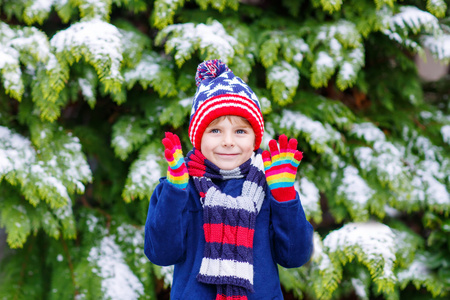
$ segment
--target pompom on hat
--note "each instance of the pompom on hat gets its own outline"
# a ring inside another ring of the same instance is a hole
[[[201,150],[201,140],[204,132],[210,122],[219,117],[227,115],[231,115],[240,116],[248,120],[254,131],[255,135],[255,150],[259,149],[264,131],[264,122],[259,101],[256,95],[244,81],[233,74],[226,64],[218,59],[205,61],[198,66],[195,79],[197,86],[197,91],[194,96],[189,127],[189,137],[194,147]]]

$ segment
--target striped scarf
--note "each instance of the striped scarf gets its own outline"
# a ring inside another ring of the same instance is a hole
[[[206,243],[200,269],[197,279],[201,283],[213,284],[217,285],[217,293],[216,300],[247,300],[247,291],[253,292],[253,240],[256,218],[260,210],[265,197],[265,179],[264,168],[260,149],[254,152],[251,158],[240,166],[232,170],[222,170],[206,159],[200,151],[195,148],[188,153],[186,160],[189,173],[192,177],[203,207],[203,223],[204,235]],[[235,197],[222,193],[220,189],[212,180],[217,179],[223,180],[245,178],[240,196]]]

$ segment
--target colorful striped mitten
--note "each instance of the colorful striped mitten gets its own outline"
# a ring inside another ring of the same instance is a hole
[[[269,143],[270,154],[267,150],[262,153],[267,182],[274,198],[280,202],[292,200],[296,198],[296,192],[294,188],[294,184],[297,168],[303,156],[302,152],[297,150],[297,145],[298,143],[296,139],[290,139],[288,144],[286,135],[282,134],[279,138],[279,149],[276,141],[272,139]]]
[[[188,183],[189,177],[188,172],[182,152],[180,140],[179,140],[178,136],[169,132],[165,132],[165,137],[162,142],[165,147],[165,157],[169,165],[167,173],[167,181],[168,181],[175,186],[182,189],[185,189]]]

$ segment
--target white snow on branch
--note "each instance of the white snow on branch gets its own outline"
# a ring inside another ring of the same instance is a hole
[[[316,61],[315,60],[315,64],[319,72],[324,73],[325,73],[325,70],[332,69],[334,69],[336,66],[336,62],[327,52],[323,51],[322,51],[318,53],[318,57]]]
[[[297,65],[301,64],[304,58],[304,55],[309,53],[310,52],[310,48],[308,44],[303,40],[305,39],[297,38],[299,39],[290,40],[286,38],[286,43],[288,43],[292,45],[292,49],[295,49],[296,51],[292,58],[294,63]],[[288,48],[288,51],[291,51],[291,48]]]
[[[395,281],[395,276],[393,270],[396,259],[396,237],[394,232],[386,225],[376,222],[371,221],[363,223],[348,223],[341,228],[330,233],[326,236],[323,242],[324,246],[328,248],[329,253],[343,253],[347,257],[354,257],[355,255],[368,267],[371,274],[376,276],[375,280],[380,280]],[[374,274],[377,268],[381,269],[381,273]]]
[[[50,12],[52,5],[57,1],[51,0],[34,0],[33,2],[32,0],[32,5],[29,7],[30,11],[43,11]]]
[[[160,269],[160,271],[164,278],[164,281],[165,285],[170,286],[172,286],[173,281],[174,269],[174,265],[169,265],[171,266],[162,266]]]
[[[318,265],[318,269],[325,272],[333,268],[333,265],[329,257],[325,252],[324,250],[324,246],[322,240],[320,236],[317,232],[314,232],[313,238],[314,248],[314,252],[312,257],[312,261],[316,262]]]
[[[431,278],[431,273],[429,269],[425,263],[430,259],[426,258],[423,254],[416,254],[416,255],[413,262],[405,269],[399,272],[398,272],[397,276],[400,283],[412,281],[410,280],[417,280],[422,281],[426,279],[427,278]]]
[[[37,157],[37,151],[32,144],[30,140],[18,134],[14,133],[8,128],[0,126],[0,180],[4,175],[9,175],[9,181],[14,185],[19,185],[26,199],[35,206],[42,199],[46,200],[54,210],[59,208],[58,212],[62,213],[61,219],[65,218],[71,211],[71,202],[68,192],[84,192],[84,182],[91,180],[91,171],[86,161],[81,149],[81,145],[78,138],[63,135],[62,144],[57,143],[45,145],[46,149],[38,149],[50,152],[55,151],[50,159],[45,161],[41,160]],[[61,147],[56,151],[57,146]]]
[[[437,180],[432,171],[429,171],[426,167],[426,162],[421,164],[425,166],[418,171],[418,175],[424,184],[425,186],[424,191],[425,189],[426,200],[427,204],[432,208],[435,206],[438,206],[438,209],[445,206],[450,211],[450,195],[446,188],[444,184]]]
[[[378,179],[383,185],[388,184],[391,189],[403,189],[407,188],[406,184],[411,181],[406,177],[409,173],[403,162],[404,155],[403,157],[404,150],[398,148],[390,142],[382,141],[376,141],[373,146],[373,149],[368,147],[360,147],[355,149],[354,155],[358,162],[361,169],[366,173],[373,171],[375,171]]]
[[[337,193],[341,195],[346,199],[349,200],[353,207],[352,206],[353,211],[357,212],[364,209],[368,206],[366,205],[375,192],[367,184],[361,177],[359,174],[358,169],[352,166],[347,166],[344,170],[344,176],[341,183],[338,188]]]
[[[295,180],[294,186],[299,193],[301,202],[307,216],[310,217],[316,213],[321,213],[320,202],[320,197],[319,190],[314,183],[309,180],[304,176],[299,182]]]
[[[0,45],[0,70],[4,68],[9,65],[18,65],[19,53],[18,51],[10,47],[5,47],[2,42]]]
[[[94,65],[98,73],[102,73],[107,77],[122,80],[120,69],[123,57],[122,52],[122,37],[118,28],[113,25],[98,19],[91,19],[93,20],[75,23],[68,28],[59,32],[53,36],[50,42],[56,53],[63,53],[68,52],[78,60],[83,56]],[[100,69],[100,67],[106,67],[106,70]]]
[[[157,161],[161,161],[162,157],[155,154],[160,151],[158,147],[152,144],[151,144],[141,149],[138,159],[135,160],[131,166],[128,176],[126,180],[125,187],[122,193],[125,201],[130,201],[135,198],[145,199],[149,199],[155,187],[159,182],[159,180],[163,175],[160,167]]]
[[[174,58],[179,66],[183,64],[185,60],[189,59],[195,50],[199,50],[202,54],[206,52],[208,58],[218,58],[227,63],[231,61],[235,54],[234,47],[238,45],[238,41],[226,32],[222,24],[215,20],[208,24],[201,24],[187,23],[170,25],[160,31],[156,39],[157,44],[161,43],[163,39],[167,38],[166,46],[166,53],[175,50],[175,54]]]
[[[355,80],[357,74],[361,68],[364,64],[364,59],[365,57],[363,45],[352,50],[348,55],[348,57],[345,57],[340,67],[339,76],[341,80],[346,81]]]
[[[123,254],[120,249],[111,236],[106,236],[101,241],[99,246],[91,248],[88,258],[89,262],[97,266],[100,269],[94,269],[97,275],[102,278],[102,290],[105,299],[117,300],[128,299],[137,299],[144,294],[144,289],[143,285],[125,262]]]
[[[368,142],[385,141],[386,139],[385,134],[377,127],[372,123],[368,122],[363,122],[365,123],[356,123],[354,124],[352,129],[350,132],[350,134],[354,135]]]
[[[389,19],[389,26],[391,30],[396,31],[396,27],[402,29],[402,34],[407,35],[408,28],[414,33],[419,33],[423,29],[429,33],[438,34],[442,32],[439,23],[438,19],[430,13],[422,10],[414,6],[400,6],[400,12],[396,14]]]
[[[131,187],[132,188],[140,189],[144,189],[158,182],[160,177],[162,176],[158,162],[160,158],[153,154],[148,154],[144,160],[140,160],[140,162],[134,165],[130,173],[131,179],[133,183]]]
[[[46,186],[50,186],[55,188],[59,195],[67,201],[71,200],[70,199],[67,189],[60,180],[55,177],[49,173],[47,169],[42,162],[38,162],[38,163],[31,166],[30,170],[34,177],[39,178],[39,182],[36,182],[36,187],[44,188]],[[83,188],[84,190],[84,186],[82,184]]]
[[[12,39],[11,39],[9,44],[14,48],[20,51],[27,52],[34,56],[37,61],[47,62],[50,56],[50,48],[48,39],[45,33],[34,27],[25,27],[22,29],[16,31],[16,36]]]
[[[70,137],[63,147],[58,153],[58,158],[64,162],[65,168],[63,172],[62,177],[67,178],[68,182],[74,183],[79,193],[83,193],[85,189],[83,182],[90,181],[92,176],[92,173],[84,155],[82,151],[82,147],[78,137]]]
[[[323,145],[328,143],[332,143],[341,140],[341,136],[339,132],[335,130],[328,124],[324,124],[318,121],[315,121],[299,112],[296,112],[288,110],[283,110],[281,118],[279,122],[282,128],[294,128],[298,132],[304,132],[308,134],[307,140],[310,144],[315,145]]]
[[[233,48],[235,46],[238,44],[237,40],[233,37],[227,34],[222,24],[217,21],[213,21],[211,25],[202,24],[196,25],[196,35],[199,40],[200,44],[200,49],[207,49],[210,47],[216,50],[220,58],[227,62],[233,57],[235,52]]]
[[[279,65],[277,64],[273,66],[268,74],[268,80],[272,82],[281,81],[283,82],[287,89],[296,88],[298,85],[300,77],[298,69],[294,67],[285,61],[282,61]]]
[[[433,36],[423,36],[422,41],[424,45],[424,46],[428,48],[435,58],[444,62],[449,62],[450,60],[450,35],[448,34],[441,34],[443,35]]]
[[[299,83],[300,77],[298,69],[291,65],[287,62],[283,60],[282,62],[278,61],[267,70],[267,86],[272,89],[272,93],[275,101],[280,103],[284,103],[291,100],[296,91]]]
[[[444,142],[450,145],[450,125],[444,125],[441,129],[440,131]],[[450,50],[450,47],[449,48]]]
[[[136,67],[124,73],[125,82],[130,83],[128,82],[143,80],[150,81],[156,77],[161,68],[160,63],[160,59],[159,59],[153,55],[148,54],[144,54]]]
[[[0,178],[10,172],[16,170],[20,170],[24,169],[31,164],[35,162],[36,158],[35,152],[29,140],[19,135],[12,132],[6,127],[0,126]]]

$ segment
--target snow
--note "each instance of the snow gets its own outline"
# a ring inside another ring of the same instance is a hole
[[[448,62],[450,59],[450,35],[446,34],[441,34],[443,35],[433,36],[424,36],[422,40],[424,45],[425,46],[426,46],[437,59]]]
[[[67,201],[68,201],[69,197],[67,190],[67,189],[60,180],[50,175],[49,170],[44,169],[41,165],[42,164],[35,164],[31,166],[31,173],[32,173],[34,177],[39,178],[39,181],[36,182],[36,186],[42,188],[44,185],[53,187],[59,195]]]
[[[160,177],[162,176],[158,162],[160,159],[159,157],[149,152],[143,159],[139,159],[134,163],[129,175],[131,179],[132,184],[128,187],[130,190],[134,190],[138,189],[141,190],[145,190],[159,182]]]
[[[21,77],[22,74],[19,63],[19,51],[9,46],[10,42],[9,37],[8,30],[10,30],[9,27],[3,26],[0,22],[0,31],[3,35],[0,39],[0,74],[3,80],[3,85],[6,91],[12,91],[19,95],[23,94],[23,83]],[[5,32],[1,31],[5,30]]]
[[[321,237],[320,236],[317,232],[314,232],[313,239],[314,249],[313,253],[312,260],[318,264],[317,266],[320,271],[333,271],[334,268],[332,263],[328,255],[325,253]]]
[[[361,138],[366,141],[368,142],[385,141],[386,138],[384,133],[377,127],[372,123],[368,122],[363,122],[365,123],[355,123],[352,128],[350,132],[351,135],[355,135],[359,138]]]
[[[41,62],[46,62],[50,55],[50,49],[48,39],[45,33],[41,31],[34,27],[27,27],[16,31],[16,35],[10,42],[11,46],[20,51],[24,51],[28,52],[32,55],[35,55],[37,60]]]
[[[438,19],[429,12],[423,11],[414,6],[400,6],[400,12],[389,19],[391,30],[395,31],[396,26],[402,29],[405,36],[408,28],[412,30],[412,31],[417,34],[422,26],[430,33],[440,33],[441,31]]]
[[[351,281],[353,287],[357,296],[361,299],[369,299],[365,289],[365,286],[362,280],[358,278],[352,278]]]
[[[136,248],[138,247],[142,247],[144,244],[144,232],[142,228],[137,228],[129,224],[122,224],[117,228],[118,238],[117,236],[118,241],[122,243],[123,242]]]
[[[347,81],[355,77],[356,73],[353,67],[353,65],[348,62],[344,62],[341,66],[340,72],[339,73],[342,77],[342,79],[347,80]]]
[[[53,0],[33,0],[35,1],[30,1],[31,5],[25,8],[24,13],[29,19],[36,21],[36,20],[40,21],[42,19],[46,18],[50,12],[53,5],[55,1]]]
[[[94,92],[94,88],[92,84],[90,83],[88,79],[84,78],[79,78],[78,81],[78,83],[80,87],[82,95],[87,99],[91,99],[95,97]]]
[[[442,136],[444,142],[450,145],[450,125],[445,125],[441,128],[440,132]],[[450,47],[449,48],[450,50]]]
[[[403,156],[401,151],[392,144],[393,143],[381,141],[376,141],[373,147],[375,151],[379,154],[377,158],[377,165],[382,166],[390,176],[391,181],[395,181],[393,179],[404,171],[402,159]]]
[[[112,145],[113,143],[114,147],[126,150],[127,148],[128,150],[131,146],[131,143],[129,142],[127,138],[121,135],[117,135],[116,137],[115,135],[112,141]]]
[[[87,227],[88,225],[88,231],[90,232],[94,232],[94,230],[99,227],[97,227],[99,220],[95,215],[91,214],[90,213],[87,217],[86,222]]]
[[[430,271],[426,265],[425,262],[428,260],[424,255],[420,254],[416,254],[414,261],[405,269],[401,271],[397,274],[398,279],[401,283],[412,280],[418,280],[422,281],[426,279],[428,277],[430,277]]]
[[[326,236],[323,242],[329,253],[353,251],[351,249],[360,248],[359,252],[353,252],[354,255],[362,255],[357,259],[361,259],[365,262],[368,263],[373,267],[377,266],[381,268],[380,278],[378,275],[376,279],[396,280],[393,271],[394,263],[396,260],[395,251],[396,253],[396,235],[387,225],[372,221],[362,223],[348,223],[341,228],[330,233]]]
[[[268,74],[268,80],[271,82],[282,82],[289,90],[298,86],[299,80],[300,78],[298,69],[292,66],[288,63],[282,60],[281,65],[274,65],[270,70]]]
[[[301,38],[299,39],[294,39],[293,41],[289,41],[292,45],[296,52],[297,51],[293,57],[293,62],[298,65],[303,61],[304,56],[303,54],[309,53],[310,49],[308,44],[302,39]]]
[[[340,69],[339,74],[344,80],[348,81],[353,79],[356,78],[357,73],[364,63],[364,53],[362,47],[360,48],[356,48],[351,51],[349,55],[349,57],[350,61],[344,61],[341,66]]]
[[[413,188],[410,192],[411,198],[412,199],[408,201],[416,201],[422,203],[424,203],[426,196],[423,185],[423,180],[421,176],[416,175],[412,177],[411,183]],[[403,201],[407,201],[409,200],[405,200]],[[402,200],[404,199],[399,199]]]
[[[54,213],[57,217],[58,219],[63,220],[67,222],[73,223],[73,221],[72,216],[73,218],[72,202],[70,198],[67,198],[67,202],[64,206],[54,209]]]
[[[55,212],[61,218],[65,218],[72,215],[71,206],[67,183],[71,183],[75,184],[80,192],[84,192],[84,186],[82,181],[91,180],[91,172],[83,156],[78,138],[72,136],[69,143],[64,144],[65,148],[57,152],[50,160],[46,161],[37,160],[36,151],[29,140],[18,134],[11,132],[8,128],[0,126],[0,176],[14,171],[22,186],[29,186],[32,179],[36,190],[30,193],[42,199],[46,199],[52,207],[56,206],[51,201],[46,194],[47,190],[57,193],[62,198],[65,200],[66,204],[58,208]]]
[[[193,102],[193,97],[189,97],[187,98],[182,99],[179,101],[179,105],[180,105],[185,108],[191,107]]]
[[[185,57],[189,56],[192,51],[192,43],[198,39],[195,26],[193,23],[186,23],[182,24],[169,25],[160,32],[168,34],[172,32],[179,33],[180,37],[176,36],[169,39],[166,43],[166,47],[172,49],[176,49],[176,53],[174,57],[176,61],[181,60]]]
[[[423,180],[426,184],[427,187],[425,191],[426,195],[427,203],[432,207],[436,205],[443,206],[450,206],[450,197],[449,193],[446,189],[445,185],[440,182],[429,172],[418,171],[420,176],[421,174]]]
[[[35,11],[41,11],[50,12],[51,10],[51,6],[53,5],[54,1],[52,0],[34,0],[29,8],[29,10],[30,12]]]
[[[68,141],[64,145],[63,149],[58,152],[58,157],[63,160],[66,167],[61,175],[62,177],[67,178],[69,182],[74,183],[80,193],[84,192],[84,186],[83,182],[87,181],[91,181],[92,177],[92,173],[89,166],[86,161],[85,157],[82,151],[81,143],[77,137],[70,137]]]
[[[207,50],[208,54],[212,54],[226,63],[230,62],[235,54],[234,48],[238,43],[235,38],[227,34],[222,24],[215,20],[210,25],[206,24],[197,24],[189,23],[170,25],[163,29],[161,32],[166,35],[173,33],[175,34],[166,41],[166,48],[176,50],[175,57],[176,62],[182,61],[190,56],[194,49],[194,45],[198,46],[203,51]]]
[[[113,25],[98,19],[91,19],[93,20],[79,22],[72,25],[68,28],[59,32],[53,36],[50,43],[56,53],[70,52],[75,56],[83,54],[88,57],[90,53],[92,61],[96,65],[100,64],[109,66],[109,75],[106,77],[117,78],[121,78],[120,69],[121,63],[123,58],[122,53],[122,37],[118,29]],[[101,70],[105,72],[107,70]]]
[[[331,56],[327,53],[323,51],[322,51],[318,53],[318,57],[315,63],[318,69],[323,72],[323,69],[330,69],[335,67],[335,62]]]
[[[335,142],[341,139],[340,133],[332,128],[329,124],[324,124],[318,121],[315,121],[304,115],[299,112],[296,112],[287,110],[283,110],[281,118],[279,121],[280,127],[285,128],[294,128],[298,132],[306,132],[309,136],[309,143],[312,145],[323,145],[331,142]]]
[[[160,270],[161,270],[161,274],[163,275],[164,279],[164,283],[169,286],[171,286],[173,282],[174,265],[170,265],[172,266],[162,266]]]
[[[389,142],[377,140],[373,146],[373,150],[368,147],[359,147],[354,150],[354,155],[358,162],[361,169],[368,172],[375,170],[381,183],[389,183],[393,189],[405,189],[402,185],[407,179],[406,177],[408,172],[403,162],[404,156],[403,157],[404,150],[396,148],[396,146]]]
[[[434,116],[432,112],[428,111],[421,111],[420,113],[420,117],[423,119],[428,120],[432,119]]]
[[[425,160],[430,160],[435,161],[436,157],[436,148],[429,139],[423,136],[418,136],[415,141],[415,147],[417,147],[425,157]]]
[[[222,24],[217,21],[213,21],[211,25],[202,24],[196,25],[196,35],[200,42],[200,49],[204,49],[213,48],[218,55],[217,57],[223,59],[225,63],[228,63],[231,58],[234,57],[234,51],[233,47],[238,44],[237,40],[233,37],[227,34]]]
[[[105,299],[117,300],[126,299],[137,299],[144,294],[144,290],[143,285],[124,261],[124,256],[117,244],[114,241],[112,237],[106,236],[101,241],[99,246],[91,248],[88,258],[89,262],[98,266],[98,269],[94,269],[95,273],[102,278],[102,290]]]
[[[343,172],[344,174],[342,181],[337,190],[337,194],[344,196],[353,206],[352,210],[356,212],[359,210],[363,210],[367,205],[368,202],[375,192],[373,191],[361,177],[358,171],[355,167],[351,166],[346,166]]]
[[[19,56],[19,52],[16,50],[12,48],[8,47],[6,47],[2,44],[0,44],[0,69],[2,69],[10,65],[17,65],[18,63]]]
[[[12,132],[6,127],[0,126],[0,176],[4,175],[11,171],[23,169],[30,164],[35,162],[36,156],[30,141],[27,139],[19,135]]]
[[[150,81],[154,80],[157,77],[161,67],[161,59],[160,59],[153,55],[148,54],[144,54],[138,64],[135,68],[124,73],[125,82],[129,83],[135,81],[143,80]]]
[[[320,205],[320,197],[319,190],[314,183],[310,181],[304,176],[300,181],[300,185],[296,180],[294,186],[299,193],[301,202],[307,216],[309,217],[315,212],[321,212]]]

